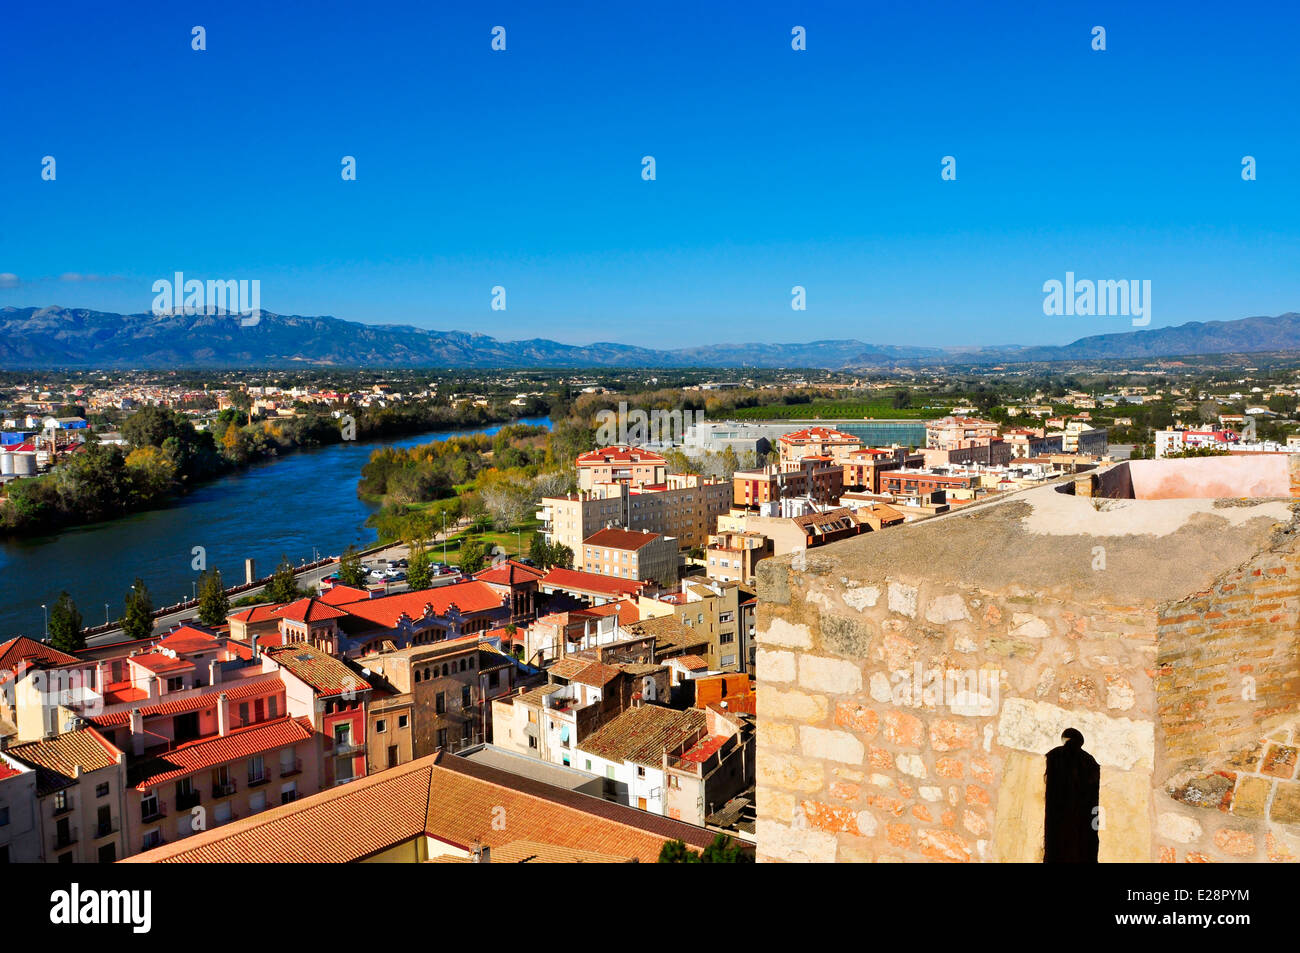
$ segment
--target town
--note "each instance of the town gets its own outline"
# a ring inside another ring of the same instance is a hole
[[[1296,415],[1300,376],[1289,370],[1269,375],[1072,389],[1023,387],[941,401],[932,381],[721,382],[704,376],[676,393],[707,395],[714,409],[665,442],[618,379],[563,382],[568,404],[550,400],[554,378],[523,392],[516,376],[447,402],[537,401],[552,414],[551,431],[504,430],[505,443],[442,447],[447,456],[393,463],[401,468],[479,457],[496,465],[462,474],[460,493],[484,498],[479,517],[440,491],[427,498],[457,505],[450,528],[420,521],[424,498],[393,504],[394,471],[383,471],[381,498],[405,514],[407,533],[260,577],[252,563],[234,588],[205,573],[193,600],[84,628],[66,593],[43,631],[0,643],[0,860],[70,862],[266,859],[292,861],[656,861],[677,851],[746,860],[758,852],[794,860],[845,829],[836,808],[805,805],[787,834],[759,843],[766,806],[790,795],[761,789],[785,769],[759,765],[758,717],[818,719],[790,686],[795,657],[761,635],[782,619],[762,601],[783,564],[797,571],[861,538],[962,538],[957,516],[999,512],[998,503],[1067,487],[1077,497],[1123,496],[1117,468],[1211,457],[1262,464],[1300,459]],[[55,391],[38,385],[13,388],[3,423],[8,492],[95,442],[146,448],[132,415],[90,423],[105,413],[167,408],[208,429],[394,404],[431,397],[381,383],[350,390],[248,385],[222,391],[127,380]],[[632,412],[641,443],[600,444],[596,421]],[[871,401],[896,413],[875,418],[808,414]],[[970,618],[960,599],[927,612],[932,624]],[[933,834],[914,846],[925,854],[967,850]],[[968,674],[972,698],[988,695],[988,670]],[[879,598],[850,587],[841,598],[863,610]],[[520,473],[522,496],[506,506],[500,488]],[[583,434],[559,447],[563,412]],[[896,720],[923,700],[894,694]],[[908,656],[896,668],[921,682],[921,661]],[[914,615],[916,594],[898,589],[899,606]],[[840,769],[839,797],[862,785]],[[799,675],[799,685],[824,685],[830,674]],[[834,724],[859,728],[865,715],[848,713]],[[790,758],[784,742],[769,750],[774,764]],[[938,417],[912,407],[918,400],[944,410]]]

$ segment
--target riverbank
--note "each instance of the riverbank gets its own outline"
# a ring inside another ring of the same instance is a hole
[[[133,449],[88,443],[66,454],[48,474],[7,483],[5,499],[0,499],[0,538],[51,534],[121,516],[165,507],[213,480],[292,453],[352,441],[371,444],[408,435],[508,423],[517,418],[500,407],[420,407],[390,408],[338,418],[322,414],[262,419],[240,426],[231,410],[224,413],[209,430],[199,431],[183,415],[157,407],[143,408],[121,425]]]
[[[357,497],[355,481],[379,441],[351,441],[325,447],[305,449],[222,476],[197,488],[167,506],[46,535],[0,540],[0,577],[6,581],[6,600],[0,604],[0,640],[20,633],[39,638],[43,630],[42,602],[51,606],[61,590],[67,589],[79,606],[88,625],[98,621],[120,614],[123,597],[137,575],[145,580],[156,606],[189,601],[197,575],[195,547],[201,547],[204,563],[232,582],[244,579],[244,559],[254,558],[260,576],[285,556],[296,565],[341,552],[350,544],[362,549],[378,541],[378,534],[365,523],[377,507]],[[465,430],[438,429],[393,440],[391,447],[404,448],[455,437],[497,433],[501,424]],[[550,427],[550,417],[521,418],[520,423]]]

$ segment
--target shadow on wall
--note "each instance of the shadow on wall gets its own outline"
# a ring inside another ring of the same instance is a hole
[[[1061,733],[1065,743],[1047,752],[1046,759],[1044,846],[1043,861],[1047,863],[1097,863],[1099,847],[1100,766],[1096,759],[1083,750],[1084,736],[1072,726]]]

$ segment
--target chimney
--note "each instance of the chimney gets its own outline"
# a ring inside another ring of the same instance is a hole
[[[144,744],[144,736],[143,717],[140,709],[138,707],[132,709],[130,713],[130,725],[132,740],[132,750],[134,755],[138,757],[143,754]]]
[[[258,643],[261,634],[252,634],[250,641],[252,652],[252,658],[256,659],[260,658],[260,653]]]
[[[96,666],[96,671],[97,689],[102,695],[105,691],[106,687],[106,673],[107,663],[101,659]]]
[[[160,696],[160,678],[156,675],[150,675],[148,681],[149,698],[151,702],[155,702],[159,700]]]
[[[217,708],[218,732],[219,736],[224,736],[229,733],[230,727],[230,716],[228,695],[225,691],[218,695]]]
[[[256,581],[256,577],[255,562],[253,558],[247,558],[245,561],[246,584],[250,584]]]
[[[220,680],[220,662],[215,658],[209,661],[208,670],[208,684],[211,685],[217,684]]]

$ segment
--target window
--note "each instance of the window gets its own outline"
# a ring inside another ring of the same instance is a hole
[[[398,727],[402,729],[406,728],[408,724],[408,716],[404,715],[400,715],[398,722]]]
[[[447,745],[448,737],[448,730],[444,728],[445,729],[439,729],[437,733],[437,746],[444,749]]]
[[[386,732],[386,721],[382,719],[377,721],[375,727],[376,733],[381,733],[381,734]]]
[[[108,796],[110,787],[108,783],[101,783],[96,786],[96,797],[100,798]]]
[[[159,816],[159,804],[156,792],[149,792],[143,795],[141,802],[141,816],[142,820],[147,820]]]
[[[351,741],[351,726],[346,724],[335,725],[333,733],[335,747],[347,747]]]
[[[278,711],[277,696],[272,696],[267,699],[268,718],[275,719],[278,715]]]
[[[256,755],[248,760],[248,784],[259,783],[265,779],[265,769],[263,755]]]
[[[461,708],[468,708],[472,706],[472,688],[468,685],[462,686],[461,701]]]
[[[0,827],[7,826],[10,822],[10,811],[8,807],[0,807]]]
[[[259,790],[250,795],[249,806],[251,813],[257,813],[265,809],[267,805],[267,798],[265,790]]]
[[[438,692],[435,697],[435,704],[436,714],[445,714],[447,710],[446,705],[445,692]]]
[[[721,633],[719,640],[720,644],[728,644],[734,642],[735,638],[735,634],[731,632],[727,632],[725,633]]]
[[[148,850],[162,844],[161,829],[155,829],[144,833],[142,840],[142,850]]]
[[[281,804],[289,804],[296,800],[297,797],[296,782],[291,782],[282,786],[281,793]]]
[[[499,672],[495,671],[489,673],[488,678],[488,687],[494,689],[499,687]]]
[[[167,679],[167,690],[170,692],[183,690],[184,686],[184,681],[183,677],[173,677]]]
[[[240,702],[238,709],[239,720],[241,726],[249,723],[250,710],[247,702]]]

